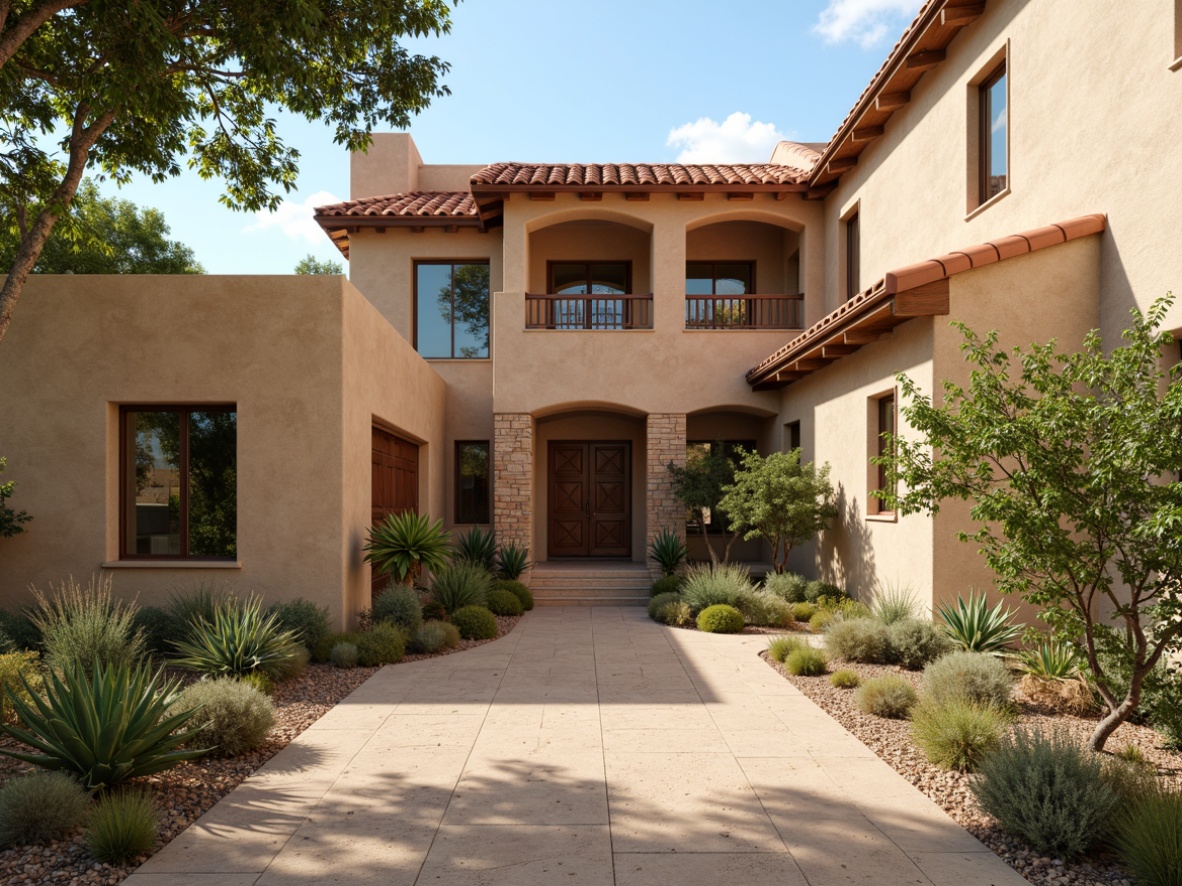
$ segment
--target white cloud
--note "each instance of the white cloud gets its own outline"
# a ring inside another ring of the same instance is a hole
[[[869,48],[880,42],[894,26],[899,18],[914,16],[921,4],[921,0],[829,0],[813,29],[827,43],[841,43],[852,39],[863,48]]]
[[[318,191],[308,196],[302,201],[284,199],[277,209],[273,212],[261,210],[255,213],[255,222],[245,227],[244,232],[253,232],[277,229],[285,236],[294,240],[303,240],[313,245],[320,246],[327,242],[325,233],[313,219],[314,207],[340,202],[342,199],[327,191]]]
[[[672,129],[667,138],[667,146],[681,149],[676,159],[680,163],[729,163],[766,162],[778,142],[789,137],[777,130],[775,124],[753,121],[750,114],[735,111],[721,123],[705,117]]]

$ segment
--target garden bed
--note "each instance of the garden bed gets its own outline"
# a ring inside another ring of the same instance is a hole
[[[208,757],[181,764],[171,770],[132,782],[150,787],[159,812],[159,848],[171,840],[317,720],[380,669],[375,667],[342,670],[327,664],[313,664],[300,677],[278,684],[273,695],[276,723],[266,743],[255,751],[229,758]],[[94,862],[79,835],[46,845],[19,847],[0,851],[0,884],[118,884],[139,865],[115,867]],[[33,768],[7,757],[0,757],[0,784]],[[463,640],[457,648],[432,655],[407,655],[402,663],[459,652],[494,640]],[[517,617],[497,617],[498,639],[509,633],[521,618]],[[0,746],[13,748],[19,745],[11,739],[0,735]]]
[[[1040,886],[1131,886],[1132,880],[1109,853],[1093,851],[1088,857],[1070,862],[1038,855],[986,817],[969,790],[970,775],[946,770],[931,764],[913,742],[909,721],[883,719],[863,712],[854,704],[854,691],[831,687],[828,675],[816,677],[794,677],[765,655],[766,662],[950,815],[1026,879]],[[1149,728],[1125,722],[1108,741],[1107,750],[1114,752],[1133,745],[1164,774],[1177,780],[1182,774],[1182,755],[1161,748],[1161,736]],[[1053,712],[1020,702],[1016,725],[1047,731],[1060,728],[1079,738],[1081,746],[1094,729],[1097,721]],[[896,667],[840,662],[841,668],[855,670],[862,680],[890,673],[900,676],[919,688],[923,675]]]

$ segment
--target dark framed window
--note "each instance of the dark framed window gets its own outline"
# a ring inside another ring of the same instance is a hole
[[[490,445],[488,441],[457,441],[455,445],[455,487],[456,491],[455,520],[456,524],[486,524],[490,522]]]
[[[801,448],[801,422],[798,420],[785,424],[785,443],[787,452]]]
[[[854,212],[845,222],[845,236],[846,258],[845,274],[846,278],[846,300],[851,299],[860,292],[860,225],[858,212]]]
[[[420,355],[429,358],[481,359],[489,357],[490,301],[490,267],[488,261],[417,261],[415,265],[415,346]]]
[[[978,87],[979,131],[979,202],[983,204],[1006,189],[1008,182],[1008,121],[1007,65],[1004,60]]]
[[[625,261],[588,262],[582,261],[550,261],[548,265],[549,293],[560,295],[623,295],[631,293],[631,262]]]
[[[689,261],[686,266],[686,295],[697,295],[737,296],[755,293],[755,261]]]
[[[891,438],[896,434],[896,396],[892,393],[876,399],[876,442],[873,454],[881,458],[893,453]],[[874,465],[876,476],[876,489],[880,491],[888,490],[888,468],[884,465]],[[876,503],[875,508],[876,512],[886,514],[893,513],[893,508],[886,502],[879,499],[871,499]]]
[[[686,441],[687,463],[703,456],[716,455],[720,452],[737,467],[741,461],[741,452],[757,452],[756,440],[725,440],[703,441]],[[686,521],[687,531],[701,533],[703,525],[708,533],[726,533],[730,531],[729,521],[723,513],[712,513],[709,508],[698,511],[687,510]]]
[[[237,415],[234,405],[186,406],[121,406],[120,444],[121,456],[121,557],[125,559],[236,559]]]

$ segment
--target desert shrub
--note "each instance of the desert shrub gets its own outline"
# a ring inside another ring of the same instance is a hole
[[[959,651],[947,655],[928,665],[924,670],[923,688],[926,697],[938,704],[958,696],[982,704],[990,704],[999,709],[1009,708],[1013,684],[1013,678],[1006,666],[999,658],[983,653]]]
[[[665,575],[653,582],[650,589],[650,597],[655,597],[661,594],[672,593],[679,593],[684,581],[680,576],[672,575]]]
[[[311,652],[323,638],[328,636],[332,631],[331,617],[327,607],[317,605],[311,601],[301,598],[273,603],[267,610],[267,615],[275,615],[281,630],[291,632],[296,640],[302,644]]]
[[[23,609],[16,612],[0,609],[0,628],[11,643],[15,651],[30,650],[39,650],[41,645],[41,638],[40,633],[29,612]]]
[[[751,594],[755,591],[746,568],[735,564],[716,564],[708,566],[694,566],[687,572],[681,593],[684,600],[696,614],[711,606],[723,604],[735,607],[740,598]]]
[[[91,813],[85,830],[87,847],[98,861],[114,865],[123,865],[148,853],[157,844],[157,815],[149,791],[141,789],[130,789],[108,794],[99,801]]]
[[[849,619],[837,618],[830,622],[825,629],[825,648],[832,656],[849,661],[865,663],[878,663],[886,660],[889,644],[887,627],[877,620],[870,618],[859,618]]]
[[[237,678],[240,682],[253,688],[267,696],[273,696],[275,689],[274,681],[265,673],[261,672],[253,672]]]
[[[310,652],[302,643],[293,642],[290,655],[283,658],[278,658],[263,667],[259,670],[275,682],[281,682],[299,677],[306,669],[311,660]]]
[[[817,603],[820,598],[825,597],[837,600],[850,598],[847,591],[834,584],[818,580],[812,580],[807,583],[804,593],[804,602]]]
[[[359,658],[358,646],[354,643],[347,641],[338,641],[332,646],[329,658],[334,666],[341,669],[351,669],[358,666]]]
[[[887,659],[892,663],[898,664],[909,670],[919,670],[949,652],[954,646],[943,630],[928,619],[904,618],[889,625],[887,629]]]
[[[792,573],[770,573],[765,577],[764,588],[767,592],[772,593],[791,604],[802,604],[806,602],[805,591],[810,581],[802,576]]]
[[[912,620],[917,618],[918,608],[915,595],[910,586],[895,587],[891,586],[878,593],[873,601],[872,616],[887,626],[906,620]]]
[[[1102,759],[1102,778],[1117,796],[1117,805],[1110,819],[1105,837],[1110,839],[1115,836],[1117,822],[1143,798],[1157,789],[1158,783],[1156,767],[1141,755],[1139,760],[1132,760],[1113,754]]]
[[[770,639],[767,649],[769,658],[779,663],[783,663],[790,653],[807,645],[803,638],[790,636],[778,636]]]
[[[534,607],[534,600],[531,591],[524,584],[519,581],[510,579],[498,579],[494,582],[493,589],[496,590],[508,591],[518,598],[522,605],[523,611],[531,611]]]
[[[451,622],[457,629],[464,640],[478,640],[495,639],[497,635],[497,624],[492,612],[482,606],[467,606],[459,609],[452,613]]]
[[[455,626],[448,623],[437,621],[428,621],[421,626],[412,639],[409,646],[410,651],[421,654],[434,654],[446,648],[454,648],[460,641],[460,635]]]
[[[1137,800],[1116,822],[1114,842],[1124,865],[1133,875],[1134,881],[1141,886],[1178,886],[1182,881],[1182,792],[1156,787]]]
[[[178,707],[197,711],[191,722],[195,732],[188,744],[197,747],[215,748],[222,756],[236,756],[260,746],[266,739],[275,722],[273,705],[267,695],[248,683],[232,678],[220,678],[191,684],[183,690],[177,702]]]
[[[694,623],[694,618],[692,610],[679,594],[667,594],[655,599],[660,601],[656,607],[650,607],[655,613],[654,620],[669,626],[684,626]]]
[[[794,621],[802,623],[808,623],[818,610],[815,604],[801,602],[797,603],[789,604],[789,608]]]
[[[847,689],[856,688],[860,683],[860,678],[857,672],[850,669],[839,669],[831,674],[830,679],[830,684],[836,688]]]
[[[372,630],[355,635],[355,644],[358,650],[358,659],[360,666],[371,667],[397,663],[404,657],[406,649],[406,635],[399,627],[386,623],[378,623]]]
[[[974,771],[984,757],[998,746],[1002,732],[1009,719],[1005,712],[991,705],[982,705],[957,695],[940,704],[923,699],[911,711],[911,728],[914,741],[932,763],[943,768],[961,771]]]
[[[422,607],[422,617],[424,621],[436,620],[445,621],[448,616],[447,610],[440,604],[434,600],[427,600]]]
[[[457,537],[454,556],[456,561],[463,561],[480,566],[491,574],[496,569],[497,549],[494,533],[483,530],[479,527],[473,527],[469,532],[461,534]]]
[[[736,633],[741,632],[744,626],[743,614],[735,607],[724,604],[716,604],[707,607],[698,614],[696,621],[697,628],[701,631],[715,633]]]
[[[171,643],[180,633],[172,615],[163,607],[141,607],[135,612],[134,625],[144,638],[146,651],[154,656],[165,657],[171,655],[173,648]]]
[[[896,675],[885,675],[865,681],[856,689],[855,702],[863,712],[890,719],[906,719],[917,700],[916,689],[906,680]]]
[[[1017,695],[1029,703],[1058,712],[1082,716],[1087,715],[1095,709],[1096,703],[1091,686],[1082,678],[1069,679],[1047,678],[1026,674],[1019,679],[1016,689]]]
[[[673,592],[667,592],[651,597],[647,606],[648,615],[652,620],[664,623],[664,619],[660,616],[664,607],[671,602],[682,600],[680,594]]]
[[[311,655],[312,661],[316,663],[326,663],[331,661],[331,653],[334,646],[340,642],[355,642],[355,632],[333,632],[319,640],[312,650]]]
[[[866,605],[847,597],[840,597],[823,595],[817,598],[815,604],[818,609],[829,612],[836,617],[849,619],[860,618],[872,618],[873,614]]]
[[[776,595],[763,591],[757,591],[740,597],[735,604],[742,614],[747,624],[769,627],[785,627],[793,622],[790,605]]]
[[[998,748],[980,762],[978,778],[971,783],[972,791],[984,810],[1006,830],[1022,839],[1040,854],[1069,859],[1079,855],[1101,835],[1119,801],[1117,793],[1103,778],[1101,755],[1082,749],[1075,739],[1065,732],[1044,733],[1019,729],[1001,739]]]
[[[18,722],[16,711],[9,697],[9,692],[26,703],[31,703],[29,688],[38,693],[43,683],[38,652],[13,652],[0,655],[0,723],[14,724]]]
[[[422,603],[416,590],[406,585],[392,583],[373,599],[370,613],[372,623],[390,623],[400,628],[409,634],[413,634],[422,625]]]
[[[192,626],[202,621],[212,622],[219,607],[238,599],[233,585],[228,582],[201,581],[189,588],[175,587],[171,589],[168,603],[165,608],[174,621],[175,638],[186,634]]]
[[[443,607],[449,615],[467,607],[484,607],[493,584],[493,576],[481,566],[461,560],[457,562],[435,573],[431,590],[432,598]]]
[[[12,779],[0,787],[0,848],[33,844],[44,844],[69,835],[81,824],[87,813],[90,803],[90,797],[74,778],[62,772],[39,772]]]
[[[785,669],[790,674],[797,676],[818,676],[826,673],[827,663],[827,657],[821,650],[808,646],[802,646],[789,653],[784,662]]]
[[[820,633],[824,631],[829,624],[835,620],[835,615],[830,611],[821,609],[817,609],[809,619],[808,622],[810,630],[815,633]]]
[[[96,664],[113,665],[133,665],[145,655],[144,635],[135,627],[136,606],[113,598],[111,577],[92,577],[85,588],[71,577],[56,587],[51,584],[49,597],[33,588],[37,606],[33,620],[41,634],[45,662],[49,667],[62,671],[70,670],[77,663],[85,673],[91,671]]]
[[[488,596],[487,608],[495,615],[506,616],[520,616],[523,612],[522,604],[518,597],[508,591],[493,589]]]
[[[276,613],[264,614],[259,599],[253,597],[243,601],[229,596],[216,604],[211,621],[202,616],[192,623],[186,637],[173,643],[179,655],[173,663],[212,676],[239,676],[261,669],[274,679],[288,667],[302,648],[291,632],[282,630]]]

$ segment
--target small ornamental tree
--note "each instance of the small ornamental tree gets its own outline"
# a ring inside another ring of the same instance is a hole
[[[10,537],[24,532],[23,524],[32,519],[25,511],[17,511],[7,505],[7,500],[13,495],[15,481],[0,482],[0,537]],[[7,462],[5,458],[0,457],[0,475],[6,467]]]
[[[771,545],[773,563],[776,573],[783,573],[790,550],[811,539],[818,532],[827,527],[837,513],[834,490],[829,480],[830,466],[826,463],[819,468],[810,462],[801,464],[799,448],[787,452],[762,456],[754,452],[744,454],[732,484],[726,487],[720,505],[731,519],[733,528],[747,540],[762,537]]]
[[[733,482],[735,471],[734,460],[725,452],[722,442],[718,441],[711,447],[692,448],[688,451],[686,464],[682,467],[671,462],[666,467],[672,478],[673,493],[690,513],[697,515],[703,538],[712,562],[716,564],[720,561],[709,536],[707,514],[717,517],[724,509],[720,504],[726,486]],[[728,561],[732,544],[739,534],[732,531],[726,543],[722,558],[723,562]]]
[[[1135,309],[1121,345],[1106,354],[1097,331],[1089,332],[1080,353],[1062,354],[1054,342],[1008,353],[998,346],[995,331],[981,338],[959,323],[966,359],[973,367],[967,389],[945,381],[943,404],[937,407],[905,374],[898,377],[907,403],[902,412],[918,439],[893,438],[895,456],[874,460],[887,466],[891,481],[880,496],[904,513],[936,514],[945,499],[969,500],[976,530],[959,532],[960,539],[978,544],[1003,593],[1016,595],[1042,609],[1038,617],[1050,626],[1052,639],[1082,645],[1089,670],[1107,710],[1088,742],[1092,750],[1102,750],[1108,737],[1137,709],[1146,677],[1166,654],[1178,649],[1182,626],[1182,488],[1177,472],[1182,465],[1182,374],[1176,364],[1166,373],[1159,367],[1172,336],[1159,331],[1173,297],[1165,296],[1144,315]],[[1123,630],[1131,651],[1131,679],[1126,692],[1104,666],[1096,647],[1110,620]],[[899,480],[902,492],[890,493]]]

